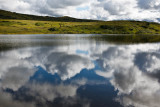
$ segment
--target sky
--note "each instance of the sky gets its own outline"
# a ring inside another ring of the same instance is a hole
[[[87,19],[106,20],[106,21],[111,20],[132,20],[147,21],[160,22],[160,0],[0,0],[0,9],[16,12],[21,13],[39,15],[56,16],[54,17],[61,16],[68,16],[78,18]]]

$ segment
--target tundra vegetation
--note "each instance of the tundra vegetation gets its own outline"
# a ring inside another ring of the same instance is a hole
[[[98,22],[66,22],[48,21],[44,21],[26,20],[0,19],[0,34],[160,34],[160,24],[155,23],[132,21],[116,21]]]
[[[67,16],[63,17],[57,17],[39,16],[29,15],[16,13],[2,10],[0,10],[0,34],[160,34],[160,24],[152,22],[138,21],[101,21],[95,20],[79,19],[68,17]]]

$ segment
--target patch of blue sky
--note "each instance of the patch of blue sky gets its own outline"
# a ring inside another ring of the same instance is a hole
[[[82,54],[87,55],[90,53],[88,51],[80,50],[76,50],[77,55],[78,54]]]
[[[102,66],[98,66],[100,65],[94,60],[95,61],[91,61],[93,62],[95,66],[94,70],[96,71],[97,70],[103,71],[104,70],[100,67]]]
[[[76,10],[79,11],[89,10],[89,6],[85,6],[81,7],[77,7]]]

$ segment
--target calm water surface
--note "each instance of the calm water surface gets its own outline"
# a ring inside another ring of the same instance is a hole
[[[0,35],[0,107],[159,107],[160,105],[160,43],[149,43],[127,44],[119,44],[107,41],[92,39],[87,38],[91,35]]]

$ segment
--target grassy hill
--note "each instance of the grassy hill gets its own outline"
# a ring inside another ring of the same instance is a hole
[[[4,11],[5,10],[0,10],[0,34],[160,34],[160,24],[151,22],[137,21],[98,21],[94,20],[78,19],[67,17],[56,17],[38,16],[30,15],[20,14],[12,12]]]
[[[92,20],[84,19],[80,19],[72,18],[67,16],[61,17],[56,17],[44,16],[40,16],[30,15],[17,13],[3,10],[0,10],[0,19],[11,19],[26,20],[31,20],[46,21],[54,21],[69,22],[94,22],[98,20]]]

